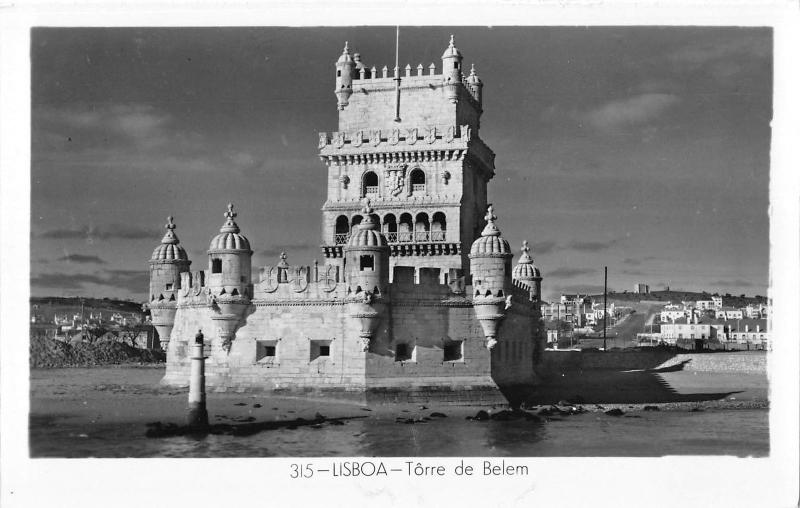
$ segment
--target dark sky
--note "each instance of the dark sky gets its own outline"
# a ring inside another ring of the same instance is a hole
[[[675,27],[569,28],[402,27],[400,65],[437,64],[452,32],[468,66],[473,62],[484,83],[484,112],[480,136],[496,153],[497,175],[488,188],[504,235],[515,249],[527,238],[544,277],[545,298],[564,292],[602,290],[604,264],[609,268],[609,287],[623,291],[642,281],[650,286],[765,295],[768,282],[768,199],[772,72],[772,29]],[[274,263],[283,249],[291,263],[310,264],[319,254],[321,206],[325,198],[326,167],[317,158],[317,132],[336,130],[335,63],[346,39],[369,66],[394,66],[394,27],[335,28],[34,29],[32,33],[32,149],[31,274],[33,295],[83,295],[144,299],[147,288],[149,256],[162,237],[166,215],[174,214],[178,235],[198,270],[206,267],[205,249],[222,224],[226,202],[235,202],[239,223],[254,248],[254,266]]]

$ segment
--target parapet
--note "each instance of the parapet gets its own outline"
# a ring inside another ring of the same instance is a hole
[[[351,132],[319,132],[319,148],[323,149],[329,146],[336,149],[359,148],[362,152],[364,148],[383,146],[384,151],[387,145],[396,146],[400,149],[404,149],[425,150],[425,146],[433,144],[438,140],[456,147],[466,148],[468,143],[473,139],[472,128],[467,124],[459,126],[449,125],[429,125],[400,129],[401,128],[385,129],[359,130]]]
[[[342,298],[341,294],[345,289],[339,267],[334,265],[327,265],[319,266],[316,262],[313,266],[295,265],[289,265],[283,262],[279,264],[261,267],[258,272],[258,280],[254,286],[254,303],[262,302],[294,300],[328,300]]]
[[[206,299],[206,270],[190,271],[181,273],[181,288],[179,292],[179,302],[183,304],[200,303],[204,303]]]

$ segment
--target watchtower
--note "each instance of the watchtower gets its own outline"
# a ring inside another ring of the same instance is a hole
[[[443,280],[452,268],[468,274],[469,268],[468,248],[481,231],[481,218],[487,206],[487,183],[494,175],[494,154],[479,136],[483,84],[473,68],[468,76],[463,75],[463,58],[452,37],[442,57],[442,68],[437,72],[436,65],[395,67],[391,77],[388,68],[366,67],[358,53],[351,56],[347,43],[335,66],[335,92],[338,112],[338,131],[319,133],[319,155],[328,168],[327,199],[322,208],[322,250],[328,264],[342,266],[340,273],[346,273],[344,250],[352,231],[365,218],[361,212],[363,198],[369,199],[380,228],[390,245],[390,267],[401,266],[440,268]]]

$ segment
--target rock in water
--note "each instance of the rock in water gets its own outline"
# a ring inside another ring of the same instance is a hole
[[[432,418],[445,418],[447,417],[444,413],[438,412],[434,412],[429,416]]]
[[[479,410],[473,418],[473,420],[481,421],[485,421],[490,419],[489,414],[484,410]]]
[[[618,408],[615,408],[604,412],[606,415],[613,416],[621,416],[625,414],[622,410]]]
[[[657,406],[651,405],[647,405],[642,409],[645,411],[660,411],[660,408]]]

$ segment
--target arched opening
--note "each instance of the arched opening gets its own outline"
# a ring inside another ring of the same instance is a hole
[[[352,217],[351,224],[351,230],[361,223],[364,217],[358,214]]]
[[[414,242],[426,242],[430,240],[430,224],[427,213],[421,212],[417,214],[414,225]]]
[[[413,220],[411,214],[406,212],[401,214],[400,221],[398,225],[398,242],[411,242],[413,233]]]
[[[424,171],[418,168],[411,171],[410,175],[411,195],[418,193],[423,195],[426,191],[426,177]]]
[[[431,229],[431,241],[438,242],[442,242],[446,241],[446,215],[442,212],[435,212],[432,218]]]
[[[362,183],[362,196],[374,195],[378,195],[378,176],[375,172],[371,171],[367,171],[363,176]]]
[[[211,272],[214,273],[221,273],[222,271],[222,260],[217,258],[213,258],[215,259],[212,259],[212,263]]]
[[[339,245],[346,244],[349,236],[350,226],[348,217],[344,215],[340,215],[336,220],[335,227],[334,241],[335,245]]]
[[[398,227],[396,218],[394,214],[389,213],[384,216],[382,224],[382,231],[387,238],[387,241],[391,243],[395,243],[398,241],[397,236]]]

